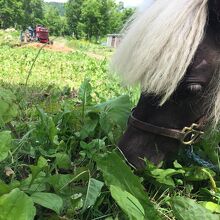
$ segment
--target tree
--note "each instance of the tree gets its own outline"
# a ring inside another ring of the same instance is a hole
[[[25,28],[28,26],[34,26],[42,21],[43,17],[43,0],[0,0],[0,28],[4,29],[10,27],[19,27]]]
[[[135,9],[127,9],[123,7],[123,4],[116,4],[115,0],[84,0],[82,7],[81,13],[82,19],[81,17],[81,21],[83,24],[84,31],[86,34],[86,38],[90,40],[94,37],[97,41],[99,38],[104,36],[109,33],[119,32],[122,28],[128,18],[129,17],[133,14],[134,10]]]
[[[122,15],[122,22],[124,25],[133,14],[134,14],[135,10],[134,8],[125,8],[124,10],[123,8]]]
[[[114,0],[101,0],[101,4],[100,12],[102,16],[100,31],[101,36],[103,36],[109,33],[111,33],[113,28],[112,29],[113,24],[117,19],[118,21],[118,14],[117,7],[118,7]]]
[[[101,34],[102,18],[101,9],[102,5],[101,1],[93,0],[84,0],[84,2],[82,6],[82,21],[84,25],[84,31],[86,34],[86,38],[89,40],[91,40],[93,36],[94,37],[95,37],[97,41],[98,39]]]
[[[59,5],[58,3],[44,3],[43,0],[0,0],[0,28],[4,28],[12,27],[25,29],[29,26],[35,27],[38,24],[42,24],[46,26],[50,29],[51,34],[56,35],[73,34],[78,39],[85,37],[89,40],[94,39],[98,40],[99,38],[104,36],[109,33],[119,32],[128,18],[135,10],[124,8],[123,2],[116,3],[115,0],[70,0],[65,4],[65,8],[63,4]],[[64,17],[59,15],[66,9],[66,13]]]
[[[110,19],[109,24],[110,24],[109,29],[109,33],[117,33],[121,31],[123,27],[131,16],[132,16],[135,10],[134,8],[125,8],[123,2],[119,2],[119,4],[113,4],[112,7]]]
[[[67,22],[70,34],[74,33],[74,36],[78,39],[80,38],[82,30],[81,25],[81,21],[82,7],[84,0],[69,0],[67,4],[66,5],[66,14]]]
[[[74,36],[78,39],[84,36],[90,41],[93,37],[97,41],[100,37],[104,36],[109,33],[118,32],[122,28],[125,21],[133,12],[133,9],[125,9],[122,2],[116,3],[115,0],[70,0],[66,5],[66,12],[67,22],[70,33],[74,33]]]
[[[47,27],[49,28],[50,34],[57,36],[63,35],[65,33],[65,29],[66,25],[65,22],[66,22],[59,14],[58,10],[55,8],[51,6],[47,6],[49,7],[46,7],[45,11],[43,24]]]
[[[63,17],[65,16],[65,3],[51,2],[45,2],[44,5],[46,6],[50,6],[58,10],[60,16]]]
[[[29,26],[33,26],[33,27],[37,25],[37,24],[41,24],[44,17],[43,10],[43,0],[22,0],[23,4],[24,17],[23,18],[22,27],[25,28]]]
[[[15,27],[21,23],[24,15],[24,13],[22,9],[22,5],[23,5],[21,0],[0,0],[0,28],[5,29],[11,27]]]

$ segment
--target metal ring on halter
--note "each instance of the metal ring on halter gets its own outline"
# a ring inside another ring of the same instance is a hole
[[[199,125],[194,123],[190,126],[192,127],[185,127],[182,131],[184,134],[181,140],[181,142],[185,145],[190,145],[196,143],[204,133],[203,131],[197,130],[199,127]]]

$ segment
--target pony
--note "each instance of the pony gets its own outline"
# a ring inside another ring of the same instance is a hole
[[[132,111],[126,130],[120,140],[118,144],[119,149],[127,159],[129,163],[138,169],[145,168],[145,158],[158,165],[161,161],[172,161],[176,156],[183,145],[190,145],[199,140],[201,136],[208,127],[216,128],[220,118],[220,87],[219,82],[220,76],[219,72],[220,60],[220,0],[155,0],[147,9],[137,12],[124,30],[124,36],[122,41],[112,59],[111,67],[113,71],[118,73],[126,85],[140,84],[141,88],[140,98],[136,106]]]

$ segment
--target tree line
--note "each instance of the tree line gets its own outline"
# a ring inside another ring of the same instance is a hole
[[[89,40],[93,39],[97,40],[109,33],[117,33],[123,26],[127,20],[133,13],[135,9],[125,8],[122,2],[116,4],[115,0],[69,0],[67,3],[63,4],[46,3],[42,0],[0,0],[0,28],[3,29],[13,27],[19,30],[24,30],[29,26],[35,27],[39,23],[49,28],[51,34],[56,36],[65,35],[73,35],[76,39],[85,38]]]

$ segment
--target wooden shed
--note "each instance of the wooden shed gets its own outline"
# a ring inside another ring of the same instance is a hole
[[[117,48],[119,45],[122,39],[122,35],[120,34],[108,34],[107,37],[107,47]]]

